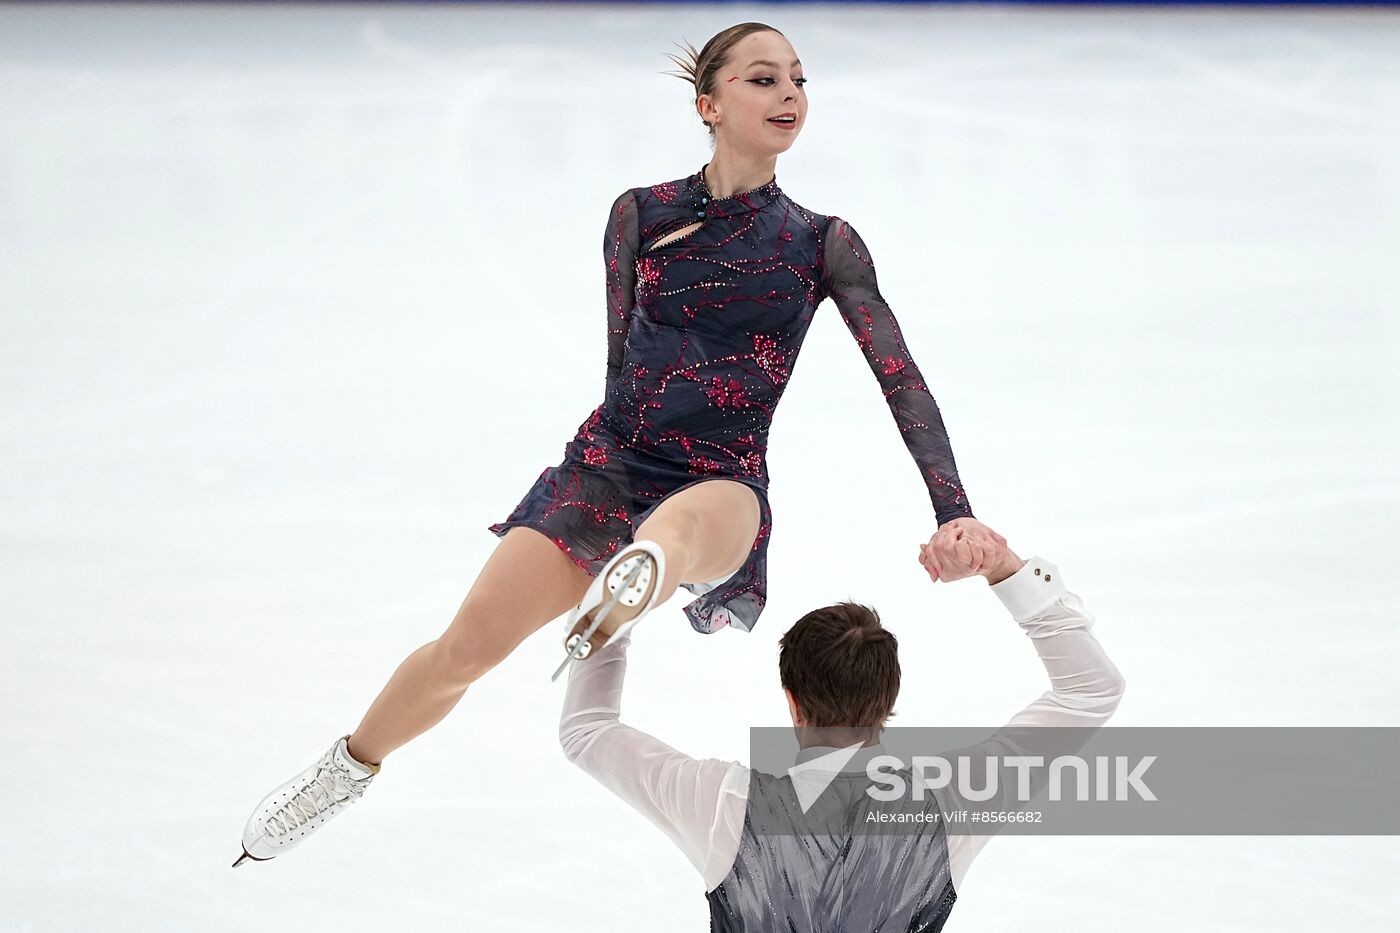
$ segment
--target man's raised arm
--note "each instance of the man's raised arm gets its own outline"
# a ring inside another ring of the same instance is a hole
[[[748,770],[738,762],[692,758],[656,738],[619,721],[629,635],[625,635],[615,643],[595,651],[588,659],[572,663],[559,728],[559,738],[566,757],[659,827],[683,852],[704,878],[707,892],[718,884],[732,865],[747,794]]]
[[[1090,630],[1096,620],[1076,594],[1068,590],[1058,566],[1037,555],[1023,561],[1008,548],[983,575],[991,589],[1034,645],[1047,674],[1051,687],[986,739],[975,745],[942,754],[961,769],[958,757],[967,755],[972,775],[982,775],[986,756],[1041,756],[1046,764],[1058,755],[1075,753],[1087,739],[1087,734],[1061,732],[1052,727],[1096,728],[1105,724],[1118,707],[1124,693],[1125,680]],[[973,802],[962,797],[955,780],[942,792],[946,810],[1015,809],[1025,804],[1016,799],[1015,782],[1001,780],[996,798]],[[991,835],[949,832],[948,837],[956,884]],[[945,573],[959,561],[950,542],[935,557]]]

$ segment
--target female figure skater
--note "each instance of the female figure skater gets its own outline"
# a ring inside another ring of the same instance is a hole
[[[263,798],[247,821],[240,859],[264,860],[290,850],[361,797],[387,755],[444,719],[470,686],[531,634],[573,606],[565,635],[567,663],[618,637],[682,586],[698,597],[683,608],[695,630],[709,634],[728,624],[748,632],[758,619],[766,599],[766,549],[771,526],[765,457],[769,426],[816,308],[831,296],[872,370],[929,491],[939,528],[951,525],[982,554],[999,554],[992,531],[973,518],[937,407],[878,288],[870,252],[849,222],[798,206],[776,183],[775,164],[803,127],[808,107],[801,65],[785,36],[763,23],[743,23],[722,31],[680,64],[696,91],[696,108],[712,139],[713,158],[689,177],[625,191],[614,201],[606,223],[607,365],[604,400],[584,419],[558,466],[546,468],[506,520],[488,526],[501,539],[445,632],[404,659],[353,733],[342,737],[317,761]],[[878,463],[859,467],[878,477]]]

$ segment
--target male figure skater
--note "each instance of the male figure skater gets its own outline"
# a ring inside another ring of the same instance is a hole
[[[943,819],[916,834],[869,834],[854,826],[837,835],[804,833],[772,834],[755,831],[752,808],[763,806],[767,822],[798,810],[791,780],[753,772],[737,762],[693,758],[618,720],[629,635],[571,670],[560,725],[560,740],[566,756],[647,817],[678,845],[702,876],[711,911],[711,931],[806,931],[942,930],[970,863],[990,836],[945,830]],[[980,575],[1033,643],[1049,677],[1051,687],[987,740],[954,753],[990,755],[1036,754],[1054,731],[1035,727],[1098,727],[1111,716],[1123,696],[1124,680],[1090,631],[1094,618],[1065,584],[1058,567],[1043,558],[1019,559],[1000,538],[1000,554],[974,554],[952,529],[921,548],[920,559],[934,581]],[[869,608],[846,602],[807,613],[780,639],[780,677],[802,748],[796,759],[864,784],[869,759],[884,752],[877,735],[894,706],[900,675],[896,640]],[[964,799],[954,783],[932,793],[943,814],[988,806]]]

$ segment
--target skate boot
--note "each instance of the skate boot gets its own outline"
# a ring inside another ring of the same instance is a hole
[[[268,794],[255,808],[243,831],[243,853],[231,866],[237,868],[244,859],[267,860],[292,849],[343,810],[358,800],[380,769],[379,765],[363,764],[349,755],[347,735],[342,737],[312,765]]]
[[[663,549],[653,540],[637,540],[620,550],[593,580],[582,600],[569,616],[564,644],[568,653],[550,679],[554,680],[574,661],[588,657],[593,651],[612,643],[628,632],[656,603],[664,576],[665,560]]]

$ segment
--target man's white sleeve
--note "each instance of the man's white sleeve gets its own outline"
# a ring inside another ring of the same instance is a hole
[[[1041,755],[1047,762],[1056,755],[1073,753],[1083,743],[1067,748],[1065,734],[1044,727],[1101,727],[1118,707],[1124,692],[1124,679],[1090,630],[1095,620],[1077,595],[1068,590],[1057,566],[1041,557],[1033,556],[1012,576],[990,587],[1032,642],[1049,677],[1050,688],[978,745],[942,753],[954,763],[958,756],[968,756],[973,775],[984,774],[982,762],[987,756]],[[959,885],[968,865],[992,836],[950,831],[947,836],[955,887]],[[1001,781],[999,799],[975,802],[964,799],[954,781],[942,794],[946,809],[1015,809],[1014,782]]]
[[[724,878],[735,857],[747,794],[748,770],[739,762],[692,758],[654,737],[619,721],[629,635],[571,666],[558,735],[566,757],[647,818],[670,838],[703,876],[708,892]]]

